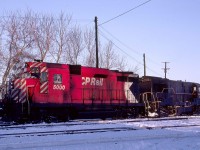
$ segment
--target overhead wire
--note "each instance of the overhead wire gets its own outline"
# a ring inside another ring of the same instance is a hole
[[[151,1],[153,0],[147,0],[149,1],[144,1],[146,2],[142,3],[141,4],[134,7],[116,16],[98,25],[100,26],[105,24],[109,22],[122,16],[140,7],[150,2]]]
[[[142,3],[141,4],[134,7],[114,17],[104,22],[99,24],[98,26],[113,38],[128,49],[134,51],[136,54],[141,56],[143,54],[131,48],[124,43],[120,40],[117,38],[112,34],[104,28],[101,26],[109,22],[122,16],[142,6],[150,2],[151,1],[153,0],[147,0],[149,1],[144,1],[146,2]],[[126,52],[121,48],[114,43],[113,44],[124,53],[129,56],[127,52]],[[155,64],[161,66],[158,63],[152,60],[148,57],[146,58],[148,59]],[[143,64],[134,58],[132,56],[132,60],[133,59],[141,65],[142,64],[143,66]],[[148,69],[157,74],[158,74],[158,73],[154,71],[148,67],[147,67]],[[109,40],[108,38],[101,34],[101,36],[102,36],[108,40]]]
[[[125,47],[130,50],[134,52],[136,52],[134,53],[140,56],[144,54],[132,48],[123,42],[118,38],[111,33],[102,26],[100,26],[101,29],[108,34],[117,41]],[[160,64],[159,64],[147,56],[146,57],[149,61],[150,59],[150,61],[158,66],[160,66]]]
[[[129,49],[135,52],[136,54],[141,56],[142,54],[143,53],[139,52],[138,51],[133,49],[120,40],[118,39],[120,38],[118,38],[112,34],[107,30],[103,27],[101,25],[100,28],[108,34],[117,41],[121,44],[128,49]]]
[[[144,64],[139,61],[131,55],[129,54],[117,45],[116,45],[112,40],[113,45],[125,54],[135,61],[140,65],[144,66]],[[146,67],[146,68],[155,74],[160,75],[158,76],[163,76],[161,74],[153,70],[147,66]],[[110,39],[105,36],[101,30],[98,31],[100,31],[100,35],[104,38],[109,41],[111,41]]]
[[[123,52],[123,53],[127,55],[133,59],[138,63],[141,65],[144,65],[142,63],[130,55],[128,53],[118,46],[117,46],[112,40],[113,45]],[[112,41],[111,40],[106,37],[103,33],[103,31],[102,33],[99,29],[100,33],[100,35],[108,41]]]

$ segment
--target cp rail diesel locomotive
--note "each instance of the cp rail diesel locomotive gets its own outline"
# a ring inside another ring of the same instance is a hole
[[[87,118],[98,117],[102,118],[109,117],[119,118],[134,117],[154,117],[198,113],[200,104],[200,85],[196,83],[177,81],[155,77],[147,76],[139,78],[139,76],[131,72],[123,72],[99,68],[95,68],[76,65],[61,64],[41,62],[26,62],[23,73],[18,77],[11,79],[8,83],[4,91],[4,97],[2,101],[2,117],[11,120],[19,120],[23,119],[34,120],[50,120],[54,118],[65,120],[82,117]]]

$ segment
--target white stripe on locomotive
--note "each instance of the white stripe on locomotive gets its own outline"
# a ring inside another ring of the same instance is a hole
[[[17,104],[18,102],[23,103],[26,101],[26,80],[24,79],[16,79],[14,82],[14,88],[11,93],[11,96],[15,102],[16,100]]]
[[[48,93],[48,81],[45,82],[40,85],[40,93]],[[41,73],[44,72],[48,73],[48,71],[47,67],[42,67],[41,69]],[[48,75],[47,73],[47,77],[48,79]]]
[[[31,67],[38,67],[42,66],[43,63],[37,62],[35,62],[29,67],[33,68]]]
[[[40,87],[40,93],[48,93],[48,82],[44,82]]]

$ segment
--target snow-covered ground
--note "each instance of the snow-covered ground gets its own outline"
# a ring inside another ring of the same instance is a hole
[[[183,117],[178,121],[175,117],[171,120],[163,119],[138,119],[116,120],[104,120],[106,121],[98,120],[93,120],[89,121],[77,120],[66,123],[50,124],[45,124],[45,123],[33,125],[21,125],[8,127],[0,127],[0,150],[21,149],[39,149],[48,150],[50,149],[55,150],[59,149],[82,150],[128,150],[153,149],[159,150],[163,149],[167,150],[176,149],[187,150],[185,149],[200,150],[200,117],[196,116],[197,117]]]

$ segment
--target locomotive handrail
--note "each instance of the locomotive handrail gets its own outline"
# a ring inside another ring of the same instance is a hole
[[[153,92],[145,92],[139,95],[142,96],[142,99],[144,103],[145,111],[145,112],[147,116],[152,116],[150,117],[155,116],[157,115],[157,110],[158,110],[160,106],[158,105],[160,105],[160,101],[157,101]],[[150,95],[150,100],[148,96]]]
[[[164,93],[164,90],[172,90],[174,94],[175,93],[176,93],[174,89],[175,88],[163,88],[162,93]]]
[[[164,92],[164,90],[166,90],[170,89],[174,92],[170,95],[193,95],[190,93],[176,93],[174,89],[175,88],[163,88],[162,92],[156,92],[156,98],[158,98],[158,94],[163,94]],[[168,92],[167,94],[169,94]]]
[[[142,98],[143,102],[146,95],[146,98],[147,98],[147,94],[151,94],[152,98],[153,96],[153,101],[155,101],[155,97],[153,93],[154,92],[145,92],[141,94],[140,93],[140,97],[142,94],[143,97]],[[147,99],[145,99],[147,100],[149,99]]]
[[[82,92],[82,100],[83,104],[87,103],[91,103],[92,105],[93,101],[95,103],[98,101],[102,104],[106,103],[106,101],[108,102],[109,100],[110,104],[115,103],[117,102],[119,105],[122,101],[123,103],[126,99],[125,95],[124,95],[127,91],[122,90],[118,89],[100,89],[84,88],[80,88],[79,90],[83,91]],[[128,98],[127,100],[127,104],[128,103],[135,103],[133,102],[134,101],[130,102]],[[75,99],[71,97],[72,102]],[[106,96],[108,94],[111,96]],[[90,101],[92,102],[87,102]]]
[[[161,91],[163,92],[157,92],[156,94],[156,98],[159,99],[160,99],[164,102],[173,104],[178,105],[190,106],[191,104],[191,99],[193,94],[191,93],[176,93],[173,88],[166,88]],[[174,92],[170,93],[166,93],[163,91],[167,89],[170,89]]]

